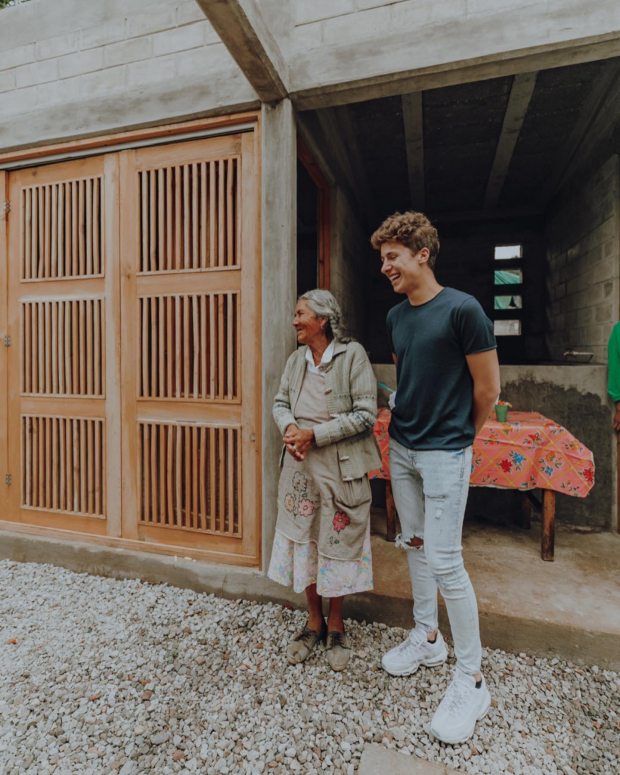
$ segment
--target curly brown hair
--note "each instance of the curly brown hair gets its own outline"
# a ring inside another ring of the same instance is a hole
[[[433,270],[440,246],[437,230],[432,225],[427,216],[419,212],[409,211],[404,213],[397,212],[387,218],[374,233],[371,238],[371,243],[374,249],[379,250],[384,243],[393,241],[398,242],[407,247],[415,254],[425,247],[429,250],[428,266]]]

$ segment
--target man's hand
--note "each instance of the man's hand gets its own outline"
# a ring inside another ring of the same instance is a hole
[[[314,443],[314,431],[311,429],[300,429],[291,423],[287,429],[286,433],[283,440],[289,453],[297,460],[301,462],[305,459],[307,452]]]
[[[613,426],[616,431],[620,431],[620,401],[616,406],[616,412],[613,421]]]

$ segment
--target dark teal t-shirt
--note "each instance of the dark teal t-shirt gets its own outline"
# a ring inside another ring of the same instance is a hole
[[[462,449],[472,444],[475,437],[475,429],[472,417],[473,382],[465,356],[475,353],[494,349],[496,345],[492,324],[474,297],[451,288],[444,288],[439,294],[424,304],[413,307],[407,299],[389,311],[387,325],[393,353],[397,356],[397,393],[390,426],[390,436],[411,450]]]

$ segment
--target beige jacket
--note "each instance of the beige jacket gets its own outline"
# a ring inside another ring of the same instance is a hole
[[[325,446],[333,443],[337,444],[342,481],[349,481],[363,477],[367,473],[380,467],[381,457],[374,435],[373,427],[377,417],[377,382],[370,362],[362,345],[356,342],[344,343],[336,341],[332,361],[320,367],[324,374],[328,409],[332,419],[314,427],[316,446]],[[283,437],[290,424],[296,424],[295,408],[301,389],[307,363],[306,354],[308,348],[304,346],[296,350],[288,359],[278,393],[274,399],[273,416]]]

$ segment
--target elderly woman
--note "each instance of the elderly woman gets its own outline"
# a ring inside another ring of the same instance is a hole
[[[376,380],[364,348],[358,343],[343,336],[340,307],[332,294],[324,290],[313,290],[301,296],[297,304],[293,323],[300,347],[289,357],[272,412],[284,440],[283,461],[279,485],[277,525],[268,577],[286,585],[293,585],[296,592],[306,591],[309,613],[307,624],[292,640],[287,649],[287,660],[292,664],[303,662],[319,642],[325,642],[330,667],[338,671],[346,668],[350,655],[350,644],[345,634],[342,614],[343,596],[373,589],[370,538],[370,514],[371,496],[367,473],[379,467],[382,461],[374,439],[373,426],[377,415]],[[322,596],[331,599],[327,624],[323,616]]]

